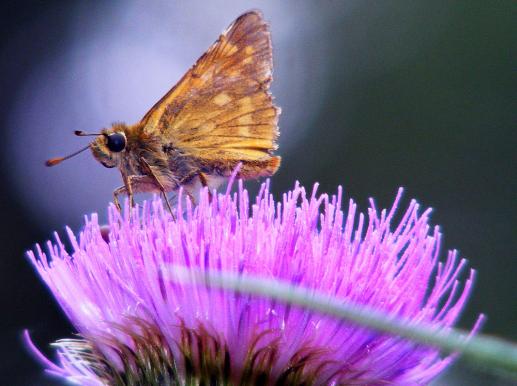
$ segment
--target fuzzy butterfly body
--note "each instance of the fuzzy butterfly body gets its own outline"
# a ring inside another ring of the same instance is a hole
[[[246,179],[274,175],[280,164],[280,157],[272,154],[277,148],[279,108],[274,105],[268,89],[272,79],[272,50],[269,28],[259,12],[253,11],[244,14],[234,21],[220,37],[172,89],[157,102],[138,124],[132,125],[118,123],[102,131],[89,146],[95,158],[106,167],[118,167],[125,185],[114,192],[116,204],[120,194],[132,195],[139,192],[172,192],[182,186],[189,192],[197,183],[214,188],[241,163],[238,177]],[[49,161],[48,165],[56,164],[57,159]]]

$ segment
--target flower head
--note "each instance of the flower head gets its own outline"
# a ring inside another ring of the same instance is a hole
[[[465,263],[451,250],[443,263],[439,259],[440,233],[428,225],[429,209],[419,215],[419,205],[413,200],[398,222],[393,224],[401,190],[391,209],[378,212],[372,201],[367,215],[357,214],[357,205],[351,200],[345,213],[341,208],[342,194],[340,188],[336,196],[318,195],[315,187],[310,195],[298,184],[278,202],[273,199],[266,182],[252,204],[241,183],[237,194],[219,194],[210,198],[207,189],[201,192],[199,205],[193,207],[180,199],[175,220],[157,199],[121,214],[112,206],[109,210],[109,241],[105,242],[95,214],[87,219],[84,230],[77,237],[68,229],[73,252],[67,252],[58,235],[46,254],[38,245],[36,254],[28,252],[32,262],[79,333],[80,339],[57,341],[58,362],[54,364],[38,354],[50,372],[82,384],[250,385],[259,384],[292,385],[425,384],[435,377],[452,361],[452,357],[441,357],[437,350],[396,337],[337,321],[330,317],[268,299],[210,288],[195,282],[174,282],[165,270],[172,265],[282,280],[309,289],[325,293],[343,301],[366,305],[415,322],[424,322],[444,330],[454,324],[464,306],[472,285],[473,270],[463,285],[457,279]]]

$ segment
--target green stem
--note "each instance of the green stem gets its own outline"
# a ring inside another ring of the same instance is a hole
[[[224,273],[215,271],[203,272],[176,266],[170,266],[171,279],[177,281],[200,283],[215,288],[226,289],[241,293],[263,296],[281,301],[307,309],[325,314],[363,326],[409,339],[413,341],[438,348],[446,353],[459,353],[463,359],[495,369],[508,371],[511,377],[517,377],[517,345],[501,339],[480,334],[470,337],[468,332],[457,329],[440,330],[428,323],[420,323],[416,325],[410,319],[396,318],[385,313],[367,306],[350,303],[346,303],[318,292],[291,285],[284,282],[268,279]]]

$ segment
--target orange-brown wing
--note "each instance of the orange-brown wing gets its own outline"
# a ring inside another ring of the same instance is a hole
[[[143,118],[144,130],[150,133],[159,133],[171,141],[174,147],[179,149],[186,155],[207,161],[228,161],[265,161],[271,158],[270,153],[277,148],[276,141],[278,134],[277,122],[280,109],[275,106],[268,91],[271,80],[272,66],[272,52],[269,28],[259,12],[251,11],[237,18],[209,49],[184,76]]]

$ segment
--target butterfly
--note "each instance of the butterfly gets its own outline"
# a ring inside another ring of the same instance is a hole
[[[280,165],[282,158],[272,153],[277,149],[279,108],[274,105],[269,89],[272,78],[272,48],[269,28],[259,11],[250,11],[237,18],[174,86],[135,124],[115,123],[111,127],[94,134],[76,131],[75,135],[96,137],[88,146],[70,155],[51,159],[46,162],[46,166],[53,166],[89,148],[95,159],[108,168],[119,168],[124,185],[114,190],[114,203],[120,210],[119,195],[127,195],[132,203],[134,194],[145,192],[161,193],[170,209],[167,193],[177,191],[181,186],[193,200],[193,189],[200,184],[211,189],[216,188],[229,177],[239,164],[238,178],[248,179],[274,175]]]

